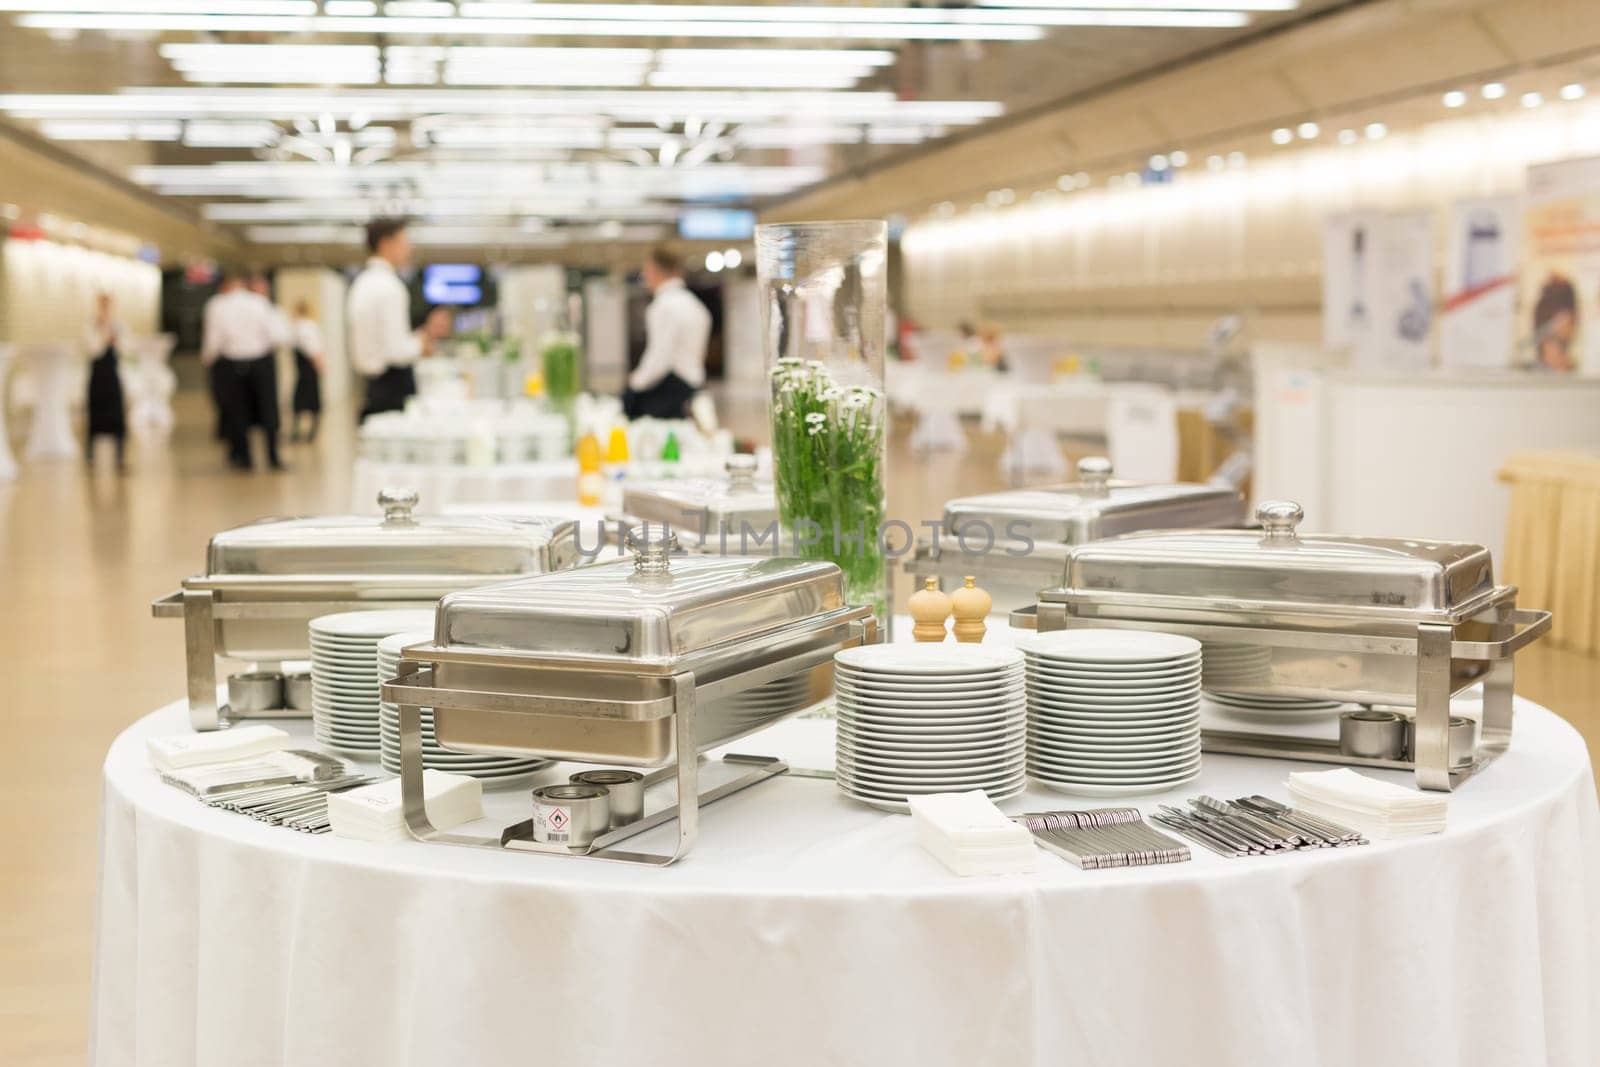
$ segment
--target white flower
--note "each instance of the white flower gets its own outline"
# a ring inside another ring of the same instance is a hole
[[[829,372],[827,366],[824,362],[816,360],[810,360],[805,364],[813,373],[825,375]]]
[[[826,414],[819,412],[813,412],[806,415],[806,422],[813,426],[825,424],[827,420]]]
[[[796,357],[783,357],[776,360],[776,371],[784,371],[798,369],[803,365],[804,361]]]
[[[818,436],[825,430],[825,426],[820,424],[812,424],[806,429],[809,436]]]

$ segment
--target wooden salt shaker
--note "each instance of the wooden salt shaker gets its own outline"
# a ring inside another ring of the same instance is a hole
[[[926,581],[925,588],[911,595],[908,601],[908,610],[914,620],[913,637],[916,642],[943,642],[946,638],[946,622],[952,611],[952,598],[938,588],[937,578],[928,577]]]
[[[975,578],[967,575],[964,579],[964,587],[956,590],[950,598],[955,619],[953,631],[957,641],[963,643],[982,643],[986,632],[986,619],[992,607],[992,597],[984,590],[975,586]]]

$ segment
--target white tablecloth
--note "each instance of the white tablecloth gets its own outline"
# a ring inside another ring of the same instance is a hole
[[[492,465],[385,463],[363,458],[356,460],[352,482],[352,508],[359,513],[379,512],[376,501],[379,491],[388,488],[414,488],[420,493],[419,513],[440,513],[457,505],[477,503],[515,504],[527,501],[577,499],[577,464],[575,459]]]
[[[148,715],[115,741],[106,762],[93,1036],[97,1065],[406,1065],[595,1062],[706,1067],[1025,1065],[1584,1065],[1600,1062],[1600,814],[1584,744],[1557,716],[1522,701],[1511,752],[1452,796],[1449,829],[1439,837],[1284,857],[1227,860],[1199,850],[1193,862],[1164,867],[1083,872],[1047,854],[1034,875],[959,880],[917,846],[910,820],[854,805],[826,781],[780,778],[705,809],[696,850],[670,869],[406,843],[380,845],[296,834],[207,808],[158,780],[145,762],[143,738],[187,729],[181,704]],[[1182,794],[1282,796],[1286,763],[1219,755]],[[828,759],[831,723],[813,719],[788,722],[737,747],[813,764]],[[1029,792],[1008,811],[1094,806],[1060,794]],[[525,814],[522,790],[489,795],[504,821]]]

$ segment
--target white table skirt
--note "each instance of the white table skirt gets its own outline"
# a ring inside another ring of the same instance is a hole
[[[1084,872],[1046,854],[1034,875],[960,880],[919,849],[910,821],[849,802],[827,781],[778,778],[706,809],[696,850],[669,869],[408,843],[381,845],[297,834],[208,808],[160,782],[145,761],[143,738],[187,729],[181,704],[140,719],[115,742],[106,760],[92,1062],[103,1065],[406,1065],[595,1062],[660,1065],[1185,1065],[1583,1065],[1600,1062],[1600,819],[1584,742],[1567,723],[1523,701],[1510,753],[1452,796],[1448,831],[1439,837],[1284,857],[1227,860],[1199,850],[1193,863]],[[1284,762],[1208,755],[1203,776],[1176,795],[1283,794]],[[813,765],[830,757],[830,722],[793,720],[737,746]],[[1088,807],[1103,803],[1032,791],[1007,810]],[[489,794],[504,822],[522,814],[525,791]]]

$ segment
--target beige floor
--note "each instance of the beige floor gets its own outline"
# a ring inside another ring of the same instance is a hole
[[[180,395],[180,427],[169,449],[134,454],[128,478],[72,464],[28,467],[18,483],[0,486],[0,583],[9,609],[0,615],[1,721],[9,732],[0,807],[0,1064],[77,1064],[83,1061],[89,1003],[100,759],[115,734],[144,712],[183,695],[180,625],[151,620],[147,604],[199,567],[210,533],[264,515],[340,510],[347,505],[352,438],[347,417],[334,420],[316,446],[290,449],[290,474],[225,474],[216,447],[206,437],[204,404],[196,394]],[[910,457],[900,433],[891,459],[890,514],[912,519],[936,516],[944,498],[996,487],[997,439],[980,435],[966,457]],[[1594,755],[1600,751],[1600,662],[1538,647],[1521,660],[1519,690],[1564,712],[1584,729]],[[745,410],[737,421],[743,426],[760,425],[760,411]]]

